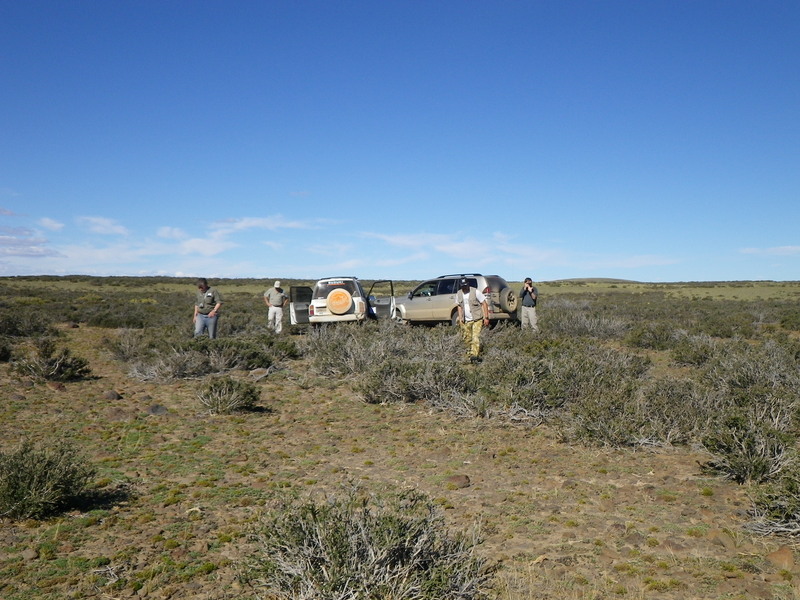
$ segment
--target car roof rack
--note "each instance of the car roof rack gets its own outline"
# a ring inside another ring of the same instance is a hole
[[[457,274],[441,275],[436,278],[456,277],[479,276],[483,276],[479,273],[463,273],[461,274]]]

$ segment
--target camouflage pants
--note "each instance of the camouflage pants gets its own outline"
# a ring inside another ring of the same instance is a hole
[[[471,357],[476,357],[479,355],[481,347],[480,340],[480,336],[483,326],[483,320],[476,320],[474,321],[468,321],[460,324],[462,337],[468,349],[467,354]]]

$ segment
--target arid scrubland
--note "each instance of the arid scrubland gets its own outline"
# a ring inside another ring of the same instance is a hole
[[[218,340],[191,339],[192,282],[163,278],[2,278],[0,309],[0,598],[421,598],[795,598],[800,588],[793,547],[800,530],[800,411],[800,284],[765,282],[646,284],[623,282],[557,282],[540,284],[540,335],[534,336],[504,324],[486,332],[483,362],[465,363],[460,339],[451,327],[410,327],[391,322],[319,328],[288,328],[280,338],[268,332],[261,294],[270,283],[252,280],[214,281],[226,298]]]

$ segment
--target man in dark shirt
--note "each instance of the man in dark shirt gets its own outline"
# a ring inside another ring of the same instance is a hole
[[[524,280],[523,287],[520,292],[520,296],[522,300],[521,313],[521,325],[522,329],[531,329],[534,333],[538,333],[538,323],[536,311],[536,307],[538,295],[538,290],[533,284],[532,279],[529,277]]]

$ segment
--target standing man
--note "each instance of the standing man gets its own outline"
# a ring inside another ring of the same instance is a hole
[[[198,278],[196,282],[197,288],[197,293],[194,311],[193,321],[195,328],[194,333],[195,337],[201,336],[207,330],[209,339],[216,339],[217,323],[220,309],[222,304],[222,297],[217,290],[209,286],[206,278]]]
[[[470,362],[478,362],[481,348],[480,341],[480,336],[483,326],[489,324],[489,310],[487,300],[484,294],[476,288],[470,286],[467,278],[462,278],[460,282],[460,289],[456,295],[456,299],[458,314],[458,321],[464,341],[468,348],[467,353]]]
[[[283,315],[283,308],[288,303],[289,299],[282,289],[280,281],[275,281],[274,286],[264,293],[264,301],[268,309],[268,321],[267,326],[277,334],[282,333]]]
[[[520,296],[522,300],[521,313],[521,329],[529,328],[535,333],[539,332],[536,309],[538,294],[538,290],[533,284],[532,279],[529,277],[524,280],[523,287],[520,292]]]

